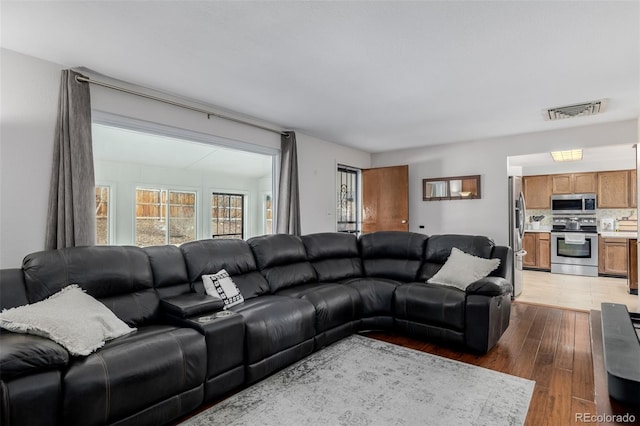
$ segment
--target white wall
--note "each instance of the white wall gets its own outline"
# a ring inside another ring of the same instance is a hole
[[[297,135],[297,141],[300,188],[302,228],[302,233],[307,234],[321,232],[336,231],[337,190],[336,173],[338,164],[359,168],[370,168],[370,154],[343,146],[326,142],[306,135]]]
[[[0,268],[20,266],[23,258],[26,254],[44,249],[44,245],[47,209],[53,147],[53,139],[57,113],[58,91],[62,66],[12,52],[4,49],[0,49],[0,217]]]
[[[43,249],[54,130],[56,120],[60,70],[76,64],[65,66],[44,61],[0,48],[0,57],[2,76],[1,109],[0,182],[0,268],[19,267],[25,254]],[[341,146],[297,132],[301,198],[302,229],[304,233],[331,231],[335,230],[335,188],[336,162],[365,168],[370,166],[370,154]],[[100,87],[91,86],[92,106],[96,110],[231,139],[239,147],[251,144],[273,149],[280,149],[280,135],[216,118],[209,119],[204,115]]]
[[[409,202],[410,230],[430,235],[445,233],[470,233],[490,236],[499,244],[508,244],[508,188],[507,157],[511,155],[533,154],[541,152],[579,147],[591,147],[608,145],[633,144],[638,140],[637,119],[622,122],[602,124],[581,127],[482,140],[381,153],[372,155],[372,167],[409,164]],[[422,179],[427,178],[468,175],[480,174],[482,181],[482,200],[422,201]],[[424,225],[425,229],[419,229],[419,225]]]

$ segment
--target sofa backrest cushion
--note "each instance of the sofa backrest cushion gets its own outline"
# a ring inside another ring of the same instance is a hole
[[[272,234],[252,238],[247,241],[254,254],[259,269],[269,284],[272,294],[282,289],[311,282],[317,281],[316,273],[307,258],[305,248],[300,237],[286,234]]]
[[[426,244],[425,259],[418,278],[422,281],[428,279],[435,275],[446,261],[451,253],[451,249],[455,247],[464,252],[482,258],[491,258],[492,251],[495,244],[490,238],[483,236],[448,234],[430,236]]]
[[[194,291],[204,294],[204,286],[202,282],[202,275],[216,274],[223,269],[227,271],[245,300],[253,298],[260,295],[269,293],[269,287],[265,279],[259,271],[252,251],[245,240],[219,239],[208,239],[189,242],[181,245],[180,249],[184,257],[188,273],[188,279]]]
[[[28,299],[32,303],[45,299],[70,284],[76,284],[111,309],[118,317],[131,326],[138,326],[153,320],[158,313],[159,299],[153,285],[153,275],[147,254],[140,247],[126,246],[91,246],[89,247],[76,247],[38,252],[26,256],[23,262],[23,269]]]
[[[318,281],[323,282],[334,282],[344,280],[350,278],[362,276],[362,264],[359,252],[357,237],[353,234],[333,232],[331,233],[321,233],[306,235],[301,237],[307,254],[307,258],[310,262],[316,272]]]
[[[153,275],[154,285],[158,293],[160,298],[168,298],[191,292],[191,288],[188,277],[186,265],[182,253],[178,247],[173,245],[143,247],[143,250],[148,256]]]
[[[363,268],[366,276],[392,279],[406,282],[410,282],[415,280],[422,264],[427,236],[422,234],[398,231],[382,231],[361,235],[360,240],[360,251],[362,256]]]
[[[9,269],[0,269],[0,311],[9,308],[25,305],[29,303],[26,292],[23,273],[22,269],[16,268]]]

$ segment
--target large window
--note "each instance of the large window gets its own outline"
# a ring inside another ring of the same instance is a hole
[[[110,242],[110,204],[110,190],[109,186],[100,185],[96,185],[95,193],[96,199],[96,245],[108,245]]]
[[[273,193],[273,174],[279,153],[278,149],[149,122],[144,122],[95,111],[92,127],[95,178],[99,185],[109,184],[109,188],[96,187],[97,235],[99,243],[146,246],[164,244],[179,244],[192,240],[212,238],[213,233],[218,237],[247,239],[270,231],[264,204],[264,195]],[[212,197],[212,192],[221,193],[219,198]]]
[[[244,239],[244,194],[217,193],[212,193],[212,222],[211,220],[212,238]]]
[[[144,246],[170,244],[179,244],[196,239],[196,193],[189,191],[181,191],[165,189],[136,188],[136,222],[135,229],[137,246]]]
[[[360,207],[359,198],[359,183],[360,170],[341,166],[339,166],[337,172],[337,232],[359,233],[359,211]]]

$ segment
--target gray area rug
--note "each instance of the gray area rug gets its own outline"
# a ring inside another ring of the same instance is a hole
[[[361,336],[354,335],[319,351],[297,363],[236,394],[181,424],[185,426],[226,425],[476,425],[523,425],[527,413],[535,382]]]

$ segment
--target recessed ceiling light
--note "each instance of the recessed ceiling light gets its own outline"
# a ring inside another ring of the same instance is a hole
[[[573,149],[575,150],[555,151],[550,153],[554,161],[558,162],[565,161],[575,161],[582,160],[583,154],[582,149]]]

